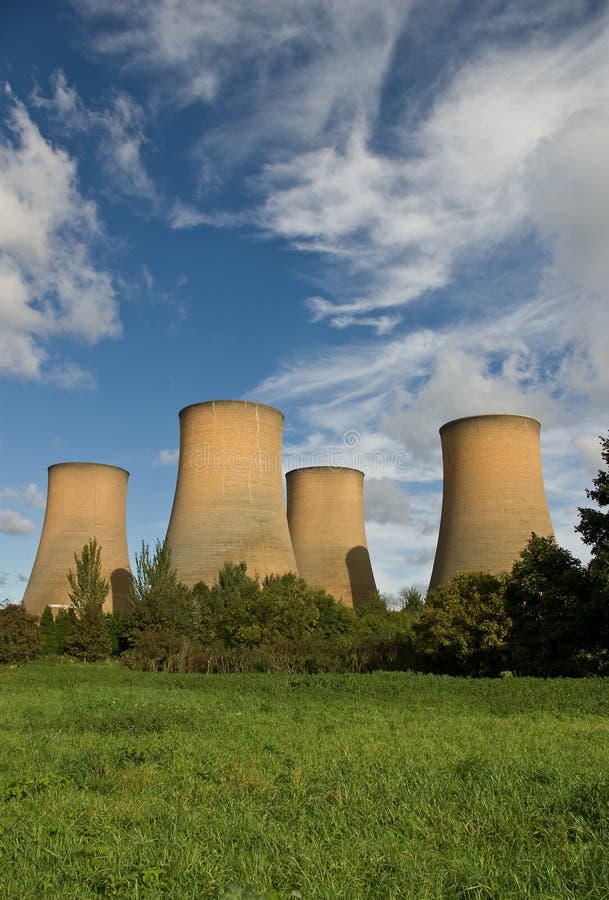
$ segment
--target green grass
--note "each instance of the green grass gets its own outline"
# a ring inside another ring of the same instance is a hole
[[[405,673],[332,676],[184,676],[137,673],[118,666],[43,662],[0,671],[0,897],[5,898],[173,897],[304,898],[607,898],[609,894],[609,681],[462,680]]]

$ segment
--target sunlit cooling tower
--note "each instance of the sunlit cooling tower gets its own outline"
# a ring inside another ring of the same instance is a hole
[[[311,585],[322,589],[346,605],[356,607],[376,592],[376,586],[368,552],[364,521],[363,488],[364,474],[357,469],[326,466],[316,466],[289,471],[286,476],[288,521],[299,575]]]
[[[56,611],[61,607],[69,606],[67,573],[69,569],[76,571],[74,553],[79,554],[90,538],[95,538],[101,550],[102,575],[110,582],[110,589],[103,606],[104,612],[129,611],[130,568],[126,532],[126,498],[129,473],[124,469],[109,465],[79,462],[67,462],[50,466],[48,470],[48,492],[45,516],[38,550],[30,578],[23,599],[23,604],[28,612],[39,616],[48,604]]]
[[[179,579],[189,586],[199,581],[212,584],[225,562],[246,562],[250,576],[297,572],[286,519],[281,462],[283,414],[270,406],[252,402],[228,400],[198,403],[186,407],[180,411],[180,455],[175,496],[167,534],[167,539]]]
[[[459,571],[484,571],[496,574],[510,569],[534,532],[540,536],[551,536],[553,531],[544,490],[540,449],[540,423],[535,419],[518,415],[492,414],[458,419],[443,425],[440,430],[443,458],[443,498],[440,528],[430,588],[447,582]]]

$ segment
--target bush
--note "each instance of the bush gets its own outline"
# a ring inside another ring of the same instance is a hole
[[[477,676],[495,676],[509,667],[508,637],[510,622],[505,610],[503,578],[483,572],[458,573],[448,583],[439,586],[429,593],[420,620],[413,625],[414,645],[422,669],[441,674]]]
[[[43,645],[43,637],[39,630],[36,618],[28,614],[22,606],[12,604],[0,609],[0,663],[5,664],[17,663],[33,659],[41,654]]]

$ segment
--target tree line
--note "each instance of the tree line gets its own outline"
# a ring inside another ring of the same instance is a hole
[[[509,573],[494,575],[481,572],[461,573],[423,597],[414,587],[401,592],[397,609],[377,594],[353,611],[293,574],[268,576],[261,581],[249,574],[245,564],[226,564],[211,587],[201,582],[191,589],[180,583],[167,546],[159,541],[153,549],[143,543],[137,557],[131,592],[132,614],[103,614],[102,607],[110,585],[101,575],[101,549],[92,538],[74,558],[75,568],[67,574],[71,608],[60,611],[55,619],[48,607],[38,622],[17,605],[0,609],[0,662],[15,662],[42,654],[59,654],[82,660],[100,660],[114,655],[130,668],[179,672],[364,672],[376,669],[405,669],[465,676],[530,675],[543,677],[609,675],[609,472],[601,468],[587,495],[597,506],[580,508],[577,530],[592,554],[586,566],[553,539],[533,534]],[[609,466],[609,437],[600,439],[602,460]]]

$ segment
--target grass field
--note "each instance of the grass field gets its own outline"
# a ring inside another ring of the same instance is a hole
[[[175,676],[133,672],[119,666],[44,662],[0,671],[0,898],[174,897],[275,898],[607,898],[609,894],[609,681],[465,680],[403,673],[333,676]]]

